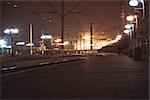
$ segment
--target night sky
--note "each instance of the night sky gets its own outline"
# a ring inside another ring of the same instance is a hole
[[[60,13],[61,13],[61,1],[28,1],[20,0],[18,1],[2,1],[2,5],[1,9],[2,13],[1,15],[2,19],[2,29],[5,30],[3,29],[14,27],[19,29],[20,31],[18,35],[18,39],[26,41],[28,41],[29,31],[29,24],[32,23],[34,28],[34,39],[39,39],[39,38],[43,29],[46,34],[50,34],[55,37],[60,37],[61,35],[61,19],[59,15],[58,14],[46,13],[40,13],[36,14],[31,12],[53,12],[53,10],[50,6],[49,3],[54,6],[56,10]],[[84,0],[82,1],[77,0],[73,1],[64,1],[64,13],[66,13],[73,7],[78,3],[80,4],[72,11],[75,12],[82,12],[86,14],[88,16],[86,16],[82,14],[72,13],[74,14],[68,14],[65,18],[65,40],[67,35],[69,35],[71,39],[73,36],[81,31],[89,31],[90,23],[89,25],[91,18],[94,25],[94,31],[103,32],[101,31],[106,31],[110,34],[107,35],[110,35],[118,33],[120,28],[120,4],[119,0],[111,1],[108,0],[104,1],[89,1]],[[16,3],[17,7],[15,8],[14,6]],[[49,21],[50,20],[53,22],[49,23]]]

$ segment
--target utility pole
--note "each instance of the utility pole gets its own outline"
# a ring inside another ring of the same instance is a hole
[[[11,55],[13,58],[15,54],[14,51],[15,51],[14,48],[14,38],[12,32],[10,32],[11,38],[11,44],[12,48],[11,51],[12,49],[11,53],[12,51]]]
[[[78,50],[77,46],[78,48],[78,38],[76,34],[76,53]]]
[[[78,13],[83,15],[87,17],[89,19],[90,19],[90,49],[93,50],[93,23],[92,18],[89,18],[89,17],[86,13],[80,12],[78,12]],[[81,25],[81,24],[80,23],[80,25]]]
[[[29,26],[30,37],[30,41],[29,39],[30,43],[30,55],[34,54],[33,53],[33,46],[32,48],[33,44],[33,25],[31,23]]]
[[[62,38],[61,44],[62,42],[61,49],[61,55],[63,55],[64,51],[64,44],[63,46],[64,40],[64,1],[62,0],[62,6],[61,19],[62,22],[60,23],[62,24],[61,27],[62,34],[61,35],[61,40]]]
[[[63,46],[64,38],[64,20],[67,15],[73,13],[80,13],[78,12],[72,12],[77,6],[78,8],[78,4],[79,5],[81,1],[80,1],[66,13],[64,13],[64,0],[62,0],[61,3],[61,10],[62,8],[61,13],[57,11],[53,5],[51,3],[47,2],[47,4],[54,10],[51,12],[31,12],[41,17],[38,13],[53,13],[54,14],[55,13],[59,15],[61,19],[61,40],[62,38],[61,43],[62,43],[61,48],[61,55],[63,55],[64,51],[64,44]]]
[[[93,36],[92,38],[93,34],[93,23],[91,21],[90,26],[90,38],[91,50],[93,50]]]

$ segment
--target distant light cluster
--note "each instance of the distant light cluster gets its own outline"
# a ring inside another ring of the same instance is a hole
[[[93,45],[93,49],[97,50],[98,49],[102,49],[102,48],[113,44],[118,42],[120,39],[121,41],[122,35],[117,35],[115,39],[111,40],[99,41],[94,41],[96,42],[91,45]],[[76,45],[75,44],[75,49],[80,50],[90,50],[90,45],[91,47],[90,40],[90,36],[87,36],[87,35],[82,38],[85,40],[78,41]]]

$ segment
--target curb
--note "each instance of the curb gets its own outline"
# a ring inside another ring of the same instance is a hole
[[[42,62],[34,65],[22,67],[12,66],[5,68],[1,69],[1,73],[0,74],[3,75],[9,73],[18,72],[16,71],[26,70],[30,69],[37,68],[48,65],[60,64],[61,63],[70,62],[80,60],[85,60],[85,57],[83,57],[79,58],[70,60],[64,59],[60,61],[56,60],[51,62],[45,61],[47,62]]]

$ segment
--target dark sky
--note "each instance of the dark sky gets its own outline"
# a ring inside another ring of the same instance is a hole
[[[61,13],[61,1],[28,1],[20,0],[18,1],[2,1],[2,5],[1,9],[2,13],[1,18],[2,16],[2,23],[3,29],[14,27],[19,28],[20,32],[18,36],[20,40],[24,40],[27,41],[28,39],[29,30],[28,27],[31,22],[34,26],[34,38],[39,38],[40,35],[43,29],[47,34],[51,34],[56,37],[60,37],[61,35],[61,19],[59,15],[55,14],[45,13],[33,14],[32,12],[36,11],[37,12],[49,12],[53,11],[53,10],[48,3],[48,2],[55,7],[56,10],[60,13]],[[89,31],[90,24],[89,24],[91,17],[94,24],[94,31],[99,31],[97,32],[105,31],[109,31],[110,34],[115,34],[119,32],[120,24],[120,4],[119,0],[112,1],[106,0],[108,1],[93,1],[91,0],[87,1],[85,0],[80,2],[76,0],[77,1],[65,1],[64,4],[64,13],[66,13],[73,7],[78,3],[80,4],[72,11],[75,12],[81,12],[85,13],[88,17],[87,17],[82,14],[68,14],[65,18],[65,39],[67,34],[71,36],[75,35],[77,33],[82,30],[87,31]],[[16,8],[14,8],[14,4],[16,4],[19,6]],[[48,21],[50,18],[52,21],[50,24]],[[43,17],[47,18],[43,20],[42,16]]]

